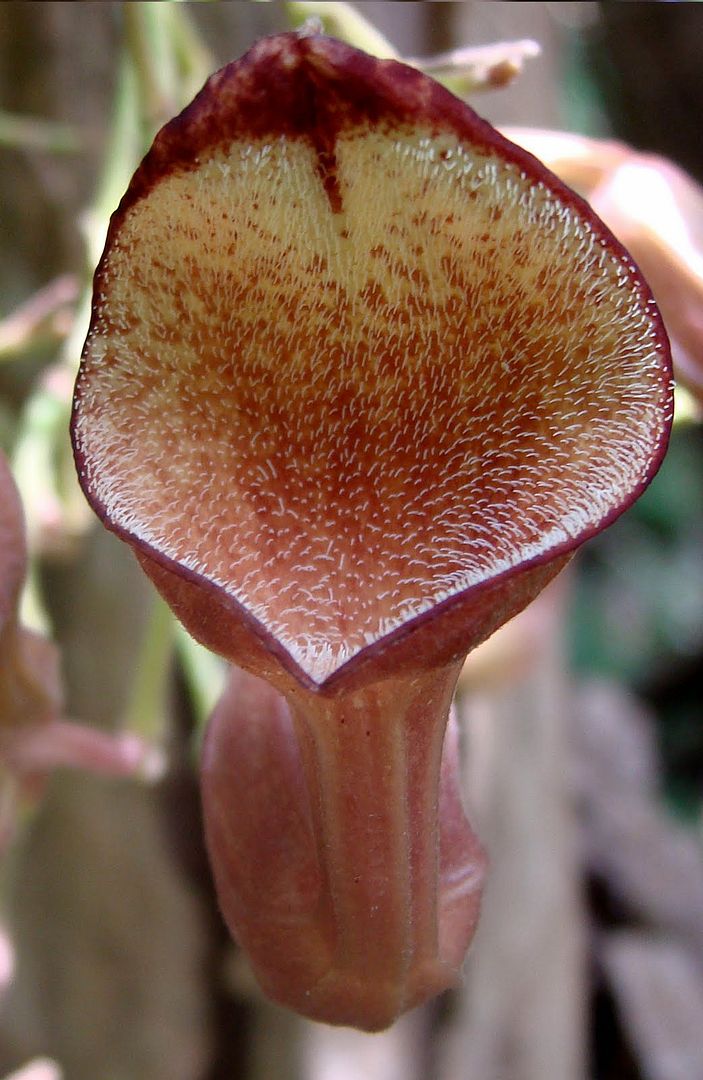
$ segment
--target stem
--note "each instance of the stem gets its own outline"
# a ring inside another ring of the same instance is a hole
[[[145,148],[139,121],[141,106],[139,95],[139,84],[132,55],[126,47],[121,50],[110,125],[98,185],[91,205],[85,215],[84,228],[87,242],[86,263],[92,269],[100,256],[104,243],[109,217],[116,207]],[[82,340],[87,332],[88,318],[77,330],[75,358],[80,355]],[[87,292],[87,316],[90,311],[90,292]]]
[[[164,745],[167,713],[167,691],[175,643],[175,623],[172,613],[161,597],[154,598],[134,676],[129,700],[125,714],[125,729],[156,745]]]
[[[394,680],[370,686],[340,699],[320,699],[314,714],[303,707],[292,708],[309,790],[318,857],[325,873],[325,918],[334,937],[334,963],[329,973],[311,992],[311,1001],[348,1001],[351,995],[364,997],[356,1006],[390,1020],[414,1002],[414,982],[436,978],[439,990],[454,980],[442,970],[432,971],[437,957],[437,873],[438,851],[437,798],[442,743],[453,683],[443,671],[441,681],[434,675],[414,680],[408,688]],[[369,987],[376,999],[369,1002]]]
[[[7,147],[61,154],[81,152],[83,145],[81,133],[71,125],[41,118],[13,114],[0,109],[0,147]]]
[[[287,13],[292,24],[297,29],[309,18],[319,18],[323,24],[324,32],[341,39],[375,56],[394,58],[398,55],[393,46],[384,35],[351,4],[332,0],[289,0],[286,6]]]
[[[175,646],[178,659],[181,665],[194,715],[197,732],[195,742],[199,751],[202,732],[222,692],[227,672],[227,664],[222,658],[201,645],[192,638],[180,623],[175,622]]]
[[[522,72],[525,60],[539,55],[541,49],[536,41],[526,40],[496,42],[488,45],[464,47],[440,55],[424,58],[411,58],[404,61],[431,75],[458,96],[465,97],[476,92],[499,89],[508,85]]]
[[[170,37],[170,28],[173,12],[170,4],[161,5],[141,2],[126,4],[122,9],[127,48],[136,72],[144,120],[149,130],[149,137],[173,112],[177,103],[176,72]]]
[[[72,274],[63,274],[39,290],[14,311],[0,321],[0,363],[9,360],[14,360],[18,354],[63,337],[70,327],[73,307],[78,297],[78,282]]]
[[[177,66],[179,90],[182,98],[187,101],[199,90],[207,77],[217,66],[214,58],[203,42],[186,3],[179,3],[171,12],[171,29],[172,45]]]
[[[203,788],[209,846],[223,912],[269,995],[315,1019],[375,1030],[388,1026],[400,1013],[456,983],[458,968],[477,919],[482,857],[451,788],[457,755],[442,773],[442,809],[451,819],[440,828],[438,817],[443,740],[458,664],[437,670],[385,680],[334,698],[299,690],[290,693],[287,705],[270,687],[241,673],[213,717],[204,755]],[[446,933],[439,923],[443,912],[447,921]]]

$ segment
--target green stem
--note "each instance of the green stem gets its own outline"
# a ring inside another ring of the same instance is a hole
[[[175,622],[170,610],[161,597],[155,596],[138,661],[125,716],[125,728],[139,736],[149,743],[159,745],[163,743],[167,708],[166,695],[175,642]]]
[[[227,670],[225,662],[195,641],[180,624],[176,624],[176,647],[188,688],[199,734],[203,733],[208,719],[221,694]]]
[[[139,87],[133,58],[125,47],[120,58],[112,117],[100,178],[92,206],[86,215],[87,262],[92,270],[99,257],[104,243],[109,216],[115,209],[129,181],[143,148],[143,142],[139,120]]]
[[[303,25],[308,19],[317,18],[321,21],[325,32],[341,39],[373,55],[388,58],[397,58],[398,53],[391,43],[363,16],[351,4],[343,2],[327,2],[327,0],[289,0],[286,9],[292,25],[297,28]]]
[[[131,2],[123,5],[121,9],[124,26],[126,48],[133,64],[138,83],[140,101],[144,123],[149,130],[148,137],[176,110],[178,99],[177,75],[171,33],[173,9],[170,3]]]

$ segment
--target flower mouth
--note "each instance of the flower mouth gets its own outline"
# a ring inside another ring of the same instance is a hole
[[[657,468],[668,430],[665,335],[645,288],[625,253],[586,208],[527,156],[487,132],[478,117],[463,131],[428,114],[412,125],[388,90],[364,118],[364,102],[348,104],[341,81],[327,106],[337,127],[303,130],[271,132],[241,132],[186,162],[163,163],[163,149],[141,167],[150,185],[143,195],[139,172],[115,220],[97,276],[93,318],[78,382],[73,434],[84,490],[107,524],[158,560],[210,583],[245,610],[317,685],[359,654],[445,601],[577,545],[631,502]],[[218,101],[206,90],[192,107],[194,124],[224,108],[221,76]]]

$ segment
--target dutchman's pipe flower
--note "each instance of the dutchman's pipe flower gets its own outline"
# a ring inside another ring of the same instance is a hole
[[[531,155],[507,140],[430,77],[397,61],[375,58],[309,30],[268,38],[213,76],[189,107],[160,131],[114,215],[96,275],[92,319],[76,387],[72,428],[77,467],[85,495],[106,525],[134,547],[141,564],[193,636],[240,667],[212,718],[204,754],[202,784],[209,849],[223,914],[270,996],[316,1019],[374,1030],[456,981],[476,919],[483,858],[456,796],[454,743],[443,746],[453,690],[465,655],[523,607],[562,569],[578,546],[613,521],[644,490],[664,455],[673,410],[668,342],[649,288],[628,254],[587,204]]]

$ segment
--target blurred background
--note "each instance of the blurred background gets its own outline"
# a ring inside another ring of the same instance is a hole
[[[691,3],[359,3],[354,8],[405,58],[427,57],[461,47],[531,40],[505,78],[475,78],[469,102],[495,125],[579,133],[588,141],[557,145],[551,165],[629,230],[635,259],[665,266],[681,396],[669,454],[657,478],[637,505],[582,551],[566,576],[467,663],[459,698],[468,804],[492,866],[482,922],[461,989],[415,1012],[378,1037],[308,1023],[263,1001],[219,918],[203,846],[196,769],[199,731],[222,683],[222,668],[175,629],[126,549],[92,521],[73,478],[67,429],[72,382],[87,324],[87,291],[109,216],[158,127],[190,99],[210,70],[238,56],[259,36],[295,26],[316,5],[275,3],[28,3],[0,4],[0,447],[9,457],[24,500],[32,567],[23,616],[60,645],[68,716],[110,731],[130,729],[163,749],[165,765],[159,780],[106,780],[75,772],[53,775],[40,800],[25,797],[0,872],[0,1077],[31,1067],[35,1080],[227,1080],[274,1077],[284,1080],[696,1080],[703,1077],[703,741],[701,672],[703,656],[703,214],[703,5]],[[638,176],[624,202],[605,198],[613,140],[670,160],[688,175],[653,162],[669,186],[633,218]],[[317,5],[332,31],[360,36],[369,30],[341,5]],[[679,217],[663,219],[668,191]]]

